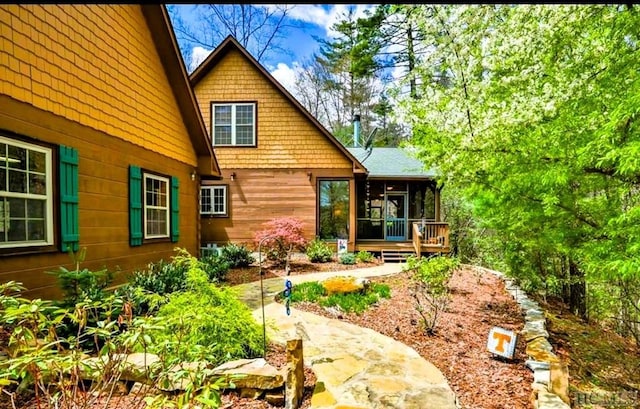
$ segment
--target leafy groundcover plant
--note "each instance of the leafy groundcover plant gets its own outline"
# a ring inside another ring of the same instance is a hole
[[[292,286],[291,303],[302,302],[308,302],[315,303],[323,307],[336,307],[345,312],[353,312],[359,314],[366,310],[383,298],[391,298],[390,289],[388,285],[375,283],[367,287],[362,291],[347,293],[337,293],[328,295],[321,283],[317,282],[307,282]]]

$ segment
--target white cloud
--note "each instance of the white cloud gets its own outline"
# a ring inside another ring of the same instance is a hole
[[[291,94],[295,96],[295,87],[297,71],[300,69],[295,63],[293,69],[284,63],[278,63],[276,69],[270,72],[273,77],[291,93]]]
[[[321,5],[294,4],[288,6],[288,17],[294,20],[316,25],[323,28],[328,36],[335,37],[337,33],[330,28],[348,14],[348,9],[354,6],[355,18],[364,17],[365,10],[376,8],[376,5],[369,5],[363,4],[351,5],[345,4],[333,5],[326,9]],[[263,7],[268,8],[273,11],[277,7],[274,5],[264,5]]]
[[[208,50],[199,46],[195,46],[192,50],[189,63],[187,68],[190,73],[194,71],[208,56],[212,50]]]

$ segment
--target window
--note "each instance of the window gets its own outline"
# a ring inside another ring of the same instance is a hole
[[[53,197],[52,174],[52,149],[0,136],[0,248],[38,246],[54,244]]]
[[[255,146],[255,103],[242,103],[240,104],[212,104],[212,126],[214,137],[214,145],[219,146],[229,145],[230,146]]]
[[[319,183],[319,189],[320,193],[319,200],[319,238],[325,240],[348,239],[349,233],[349,181],[345,180],[321,180]]]
[[[170,238],[172,242],[178,242],[180,234],[179,178],[175,176],[164,176],[144,171],[139,166],[129,165],[129,229],[131,246],[139,246],[144,244],[144,239],[157,239]]]
[[[144,213],[145,239],[169,237],[170,214],[169,201],[169,178],[146,173],[144,175]]]
[[[210,215],[227,216],[227,185],[221,186],[201,186],[200,205],[200,213],[204,215]]]

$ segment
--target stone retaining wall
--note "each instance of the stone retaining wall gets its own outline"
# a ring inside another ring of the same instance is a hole
[[[503,273],[482,267],[469,265],[470,268],[496,275],[504,281],[506,290],[511,294],[520,307],[524,316],[525,324],[519,335],[526,341],[526,353],[529,358],[526,362],[527,367],[533,371],[532,399],[533,409],[570,409],[570,402],[568,394],[568,372],[567,368],[553,351],[546,328],[546,321],[544,313],[537,302],[529,298],[527,294],[516,285],[514,281]]]

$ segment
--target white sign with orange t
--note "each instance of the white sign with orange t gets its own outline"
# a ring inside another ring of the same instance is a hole
[[[517,340],[517,336],[514,332],[498,327],[494,327],[490,330],[487,345],[487,349],[492,353],[510,359],[514,358],[515,349]]]

